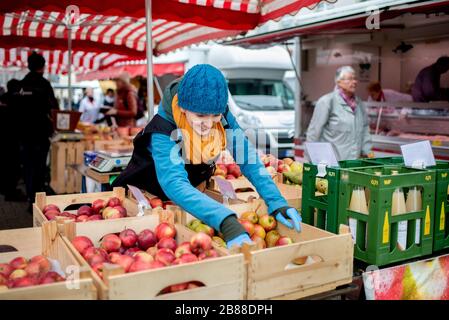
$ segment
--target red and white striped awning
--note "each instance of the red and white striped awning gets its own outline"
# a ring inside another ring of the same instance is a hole
[[[72,54],[72,70],[77,73],[84,73],[90,71],[105,69],[127,60],[127,56],[109,53],[105,52],[101,53],[97,53],[78,51],[74,51]],[[35,50],[43,55],[46,60],[46,72],[53,74],[63,74],[67,73],[68,57],[68,52],[59,50]],[[6,49],[0,48],[0,67],[12,67],[27,68],[27,59],[29,55],[33,50],[30,48],[24,48]]]
[[[81,14],[77,20],[77,27],[71,32],[74,46],[87,51],[103,51],[116,52],[143,58],[146,46],[145,18],[139,18],[85,14]],[[34,45],[46,49],[51,48],[61,50],[67,49],[68,29],[66,25],[67,19],[65,13],[57,12],[31,11],[24,11],[16,13],[7,13],[0,16],[0,47],[4,47],[14,43],[18,45],[24,42],[24,37],[30,38]],[[152,27],[153,45],[154,53],[165,53],[184,46],[213,39],[236,35],[242,31],[236,30],[224,30],[208,27],[200,26],[193,23],[183,23],[159,19],[153,21]]]
[[[235,30],[249,30],[269,20],[275,20],[287,14],[294,14],[304,7],[311,6],[320,0],[152,0],[152,13],[153,19],[160,19],[171,21],[188,22],[220,29]],[[73,5],[77,6],[82,13],[95,14],[101,14],[109,16],[145,17],[145,0],[110,0],[106,1],[86,0],[15,0],[13,1],[4,1],[0,7],[2,13],[26,10],[65,11],[67,7]]]

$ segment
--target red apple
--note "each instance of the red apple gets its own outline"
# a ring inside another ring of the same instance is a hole
[[[93,243],[92,242],[88,237],[82,236],[76,236],[72,241],[72,243],[77,250],[82,256],[84,253],[84,251],[90,247],[93,247]]]
[[[248,211],[241,214],[240,219],[245,220],[247,220],[254,224],[257,224],[259,218],[256,212],[252,211]]]
[[[233,164],[228,165],[227,169],[227,173],[228,175],[232,175],[236,178],[238,178],[242,175],[241,172],[240,168],[237,164],[233,163]]]
[[[157,244],[157,247],[158,249],[167,248],[173,251],[175,251],[177,247],[177,245],[176,240],[175,240],[172,238],[161,238]]]
[[[279,165],[277,171],[278,172],[280,173],[287,172],[291,171],[291,168],[287,165],[283,163]]]
[[[155,246],[149,248],[145,251],[149,254],[154,258],[158,250],[159,249]]]
[[[134,230],[130,229],[126,229],[122,231],[119,236],[121,240],[122,244],[122,246],[127,248],[134,247],[138,239],[137,235]]]
[[[112,207],[121,206],[121,201],[120,199],[116,197],[113,197],[109,199],[106,205],[108,207]]]
[[[191,250],[190,246],[190,242],[182,242],[176,249],[175,254],[176,258],[178,258],[182,255],[188,253],[192,253]]]
[[[256,236],[261,237],[259,238],[265,239],[266,233],[265,229],[260,225],[259,224],[255,224],[254,227],[254,231],[253,235]]]
[[[14,280],[13,284],[13,288],[19,288],[32,286],[37,284],[36,281],[31,278],[31,277],[26,276]]]
[[[185,253],[179,257],[180,264],[190,263],[193,262],[197,262],[199,260],[198,257],[191,253]]]
[[[44,256],[43,255],[39,255],[31,258],[30,262],[35,262],[39,264],[40,268],[40,272],[43,273],[49,272],[51,269],[51,264],[49,260]]]
[[[123,255],[117,252],[112,252],[108,255],[108,259],[111,263],[116,264],[118,263],[120,256],[121,256]]]
[[[218,253],[213,249],[212,249],[205,251],[199,254],[198,256],[198,260],[202,260],[214,258],[218,257]]]
[[[197,233],[191,238],[190,243],[191,245],[191,249],[194,254],[198,254],[204,251],[210,250],[212,247],[212,240],[210,236],[204,233],[200,232],[201,233]]]
[[[275,229],[277,225],[275,218],[273,216],[266,214],[259,217],[259,224],[263,227],[266,232],[268,232]]]
[[[86,220],[89,221],[96,221],[101,220],[103,219],[101,215],[95,214],[91,216]]]
[[[76,219],[76,222],[84,222],[88,221],[89,217],[90,216],[84,215],[80,215],[82,216],[78,216]]]
[[[128,272],[135,272],[140,271],[147,270],[152,268],[152,263],[154,262],[148,262],[140,260],[135,260],[130,266]]]
[[[228,174],[228,170],[226,166],[227,165],[221,164],[217,164],[216,168],[217,167],[216,171],[217,170],[219,170],[221,174],[221,175],[226,176]]]
[[[106,261],[107,261],[109,257],[107,251],[101,248],[90,247],[84,251],[83,257],[87,260],[91,259],[93,256],[98,255],[102,256],[105,262]]]
[[[39,263],[35,262],[30,262],[26,267],[25,269],[24,269],[29,276],[37,276],[40,272],[40,267]]]
[[[50,271],[41,275],[38,280],[39,284],[46,284],[58,282],[66,280],[58,274],[58,273]]]
[[[113,252],[118,252],[121,246],[121,241],[119,237],[117,235],[113,234],[107,234],[102,239],[100,247],[108,252],[108,253]]]
[[[188,283],[179,283],[181,284],[172,285],[169,287],[169,291],[172,293],[186,290],[188,286]]]
[[[95,214],[101,214],[103,209],[106,207],[106,201],[101,199],[97,199],[99,200],[95,200],[92,204],[92,208]]]
[[[77,215],[64,211],[65,212],[60,213],[59,216],[65,217],[72,220],[76,221],[78,217]]]
[[[55,211],[60,212],[60,211],[59,207],[53,204],[49,204],[45,206],[42,211],[45,214],[47,211],[51,210]]]
[[[5,277],[9,277],[9,275],[15,270],[8,264],[4,263],[0,263],[0,274],[4,275]]]
[[[2,286],[6,286],[8,281],[8,278],[2,274],[0,274],[0,287]]]
[[[17,257],[10,261],[9,264],[13,269],[25,269],[28,264],[27,259],[26,259],[23,257]]]
[[[26,277],[28,275],[26,271],[22,269],[16,269],[10,274],[9,279],[12,280],[18,279],[24,277]]]
[[[124,206],[119,205],[119,206],[112,207],[117,210],[118,210],[121,216],[121,218],[127,217],[127,212],[126,208],[122,207]]]
[[[162,263],[167,266],[171,264],[176,258],[172,250],[171,250],[167,248],[162,248],[164,249],[159,249],[157,253],[156,252],[155,260],[156,260]]]
[[[259,237],[255,232],[251,238],[251,240],[255,243],[257,248],[260,249],[265,249],[267,246],[265,241],[264,238]],[[265,232],[262,227],[262,231],[263,230],[265,234]]]
[[[162,222],[164,223],[161,223],[156,227],[155,232],[157,239],[159,240],[166,237],[173,238],[176,236],[176,231],[175,227],[171,224],[166,222]]]
[[[293,242],[291,238],[285,236],[281,236],[277,241],[275,245],[275,246],[279,246],[286,245],[294,243]]]
[[[154,261],[154,258],[149,254],[143,251],[139,251],[141,252],[136,252],[132,258],[136,261],[140,261],[149,262],[147,263]]]
[[[266,237],[265,240],[268,248],[274,247],[281,236],[280,235],[278,231],[274,230],[268,232]]]
[[[116,263],[122,267],[126,273],[129,272],[131,266],[134,262],[134,259],[126,255],[120,255]]]
[[[277,173],[277,172],[276,168],[275,168],[271,166],[267,167],[266,168],[267,172],[272,176],[276,175]]]
[[[85,216],[90,216],[96,213],[94,211],[90,206],[86,205],[82,205],[77,211],[78,216],[87,215]]]
[[[155,246],[157,242],[157,238],[155,234],[151,230],[147,229],[145,229],[139,233],[138,236],[138,245],[142,250],[146,250],[151,247]]]
[[[153,208],[159,207],[163,207],[163,201],[160,199],[156,197],[152,198],[151,198],[149,202],[150,202],[150,206]]]
[[[251,237],[253,234],[255,229],[254,228],[254,224],[247,220],[243,220],[239,219],[240,224],[241,224],[249,235]]]
[[[60,214],[59,211],[51,210],[48,211],[44,214],[47,219],[51,221],[51,220],[55,220],[57,216],[61,215]]]
[[[99,263],[92,266],[92,268],[95,273],[102,278],[104,267],[104,263],[102,262],[103,263]]]
[[[232,180],[236,179],[235,176],[231,175],[226,175],[225,179],[228,180]]]
[[[156,260],[150,263],[150,269],[155,269],[165,267],[165,266],[166,265],[161,262]]]
[[[124,254],[127,255],[131,257],[133,257],[135,253],[141,251],[140,248],[134,247],[135,248],[130,248],[126,250]]]
[[[120,211],[115,207],[107,207],[103,209],[102,214],[103,219],[107,220],[108,219],[117,219],[122,218],[122,215]]]
[[[107,262],[107,260],[103,255],[98,253],[99,254],[96,254],[90,255],[88,259],[86,259],[89,265],[91,265],[91,266],[106,262]]]

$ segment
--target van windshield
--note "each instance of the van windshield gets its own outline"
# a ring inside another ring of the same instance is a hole
[[[294,110],[294,95],[290,88],[281,80],[246,79],[230,79],[228,82],[228,86],[234,100],[242,109],[249,110],[261,110],[265,111],[274,110]]]

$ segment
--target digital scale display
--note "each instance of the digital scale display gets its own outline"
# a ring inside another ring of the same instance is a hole
[[[97,171],[102,172],[112,172],[119,171],[127,166],[131,158],[131,153],[122,153],[124,154],[114,152],[114,153],[101,152],[89,163],[89,167]]]

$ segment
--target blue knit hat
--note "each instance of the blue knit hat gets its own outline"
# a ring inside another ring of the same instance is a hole
[[[199,64],[190,69],[184,76],[179,85],[178,90],[178,103],[181,108],[197,113],[204,114],[221,114],[225,112],[228,100],[228,90],[226,81],[222,73],[216,68],[207,64]]]

